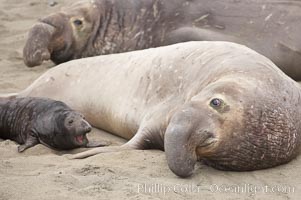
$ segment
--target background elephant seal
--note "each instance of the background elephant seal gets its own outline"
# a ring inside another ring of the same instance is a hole
[[[247,0],[236,1],[230,0],[221,1],[216,0],[109,0],[93,0],[89,1],[81,1],[61,11],[45,17],[32,27],[26,44],[24,48],[24,61],[28,67],[39,65],[45,60],[50,59],[58,64],[73,59],[91,56],[123,52],[194,40],[227,41],[243,44],[253,49],[269,58],[288,75],[296,80],[301,80],[301,25],[300,21],[301,15],[299,4],[292,0],[287,0],[279,2],[272,2],[268,0]]]
[[[244,46],[227,42],[188,42],[169,46],[120,54],[109,55],[80,59],[65,63],[49,70],[26,89],[16,96],[32,96],[49,97],[66,102],[71,107],[83,113],[86,117],[88,122],[94,126],[130,140],[130,141],[121,147],[109,147],[97,148],[74,156],[74,158],[81,158],[104,152],[117,151],[128,149],[146,149],[153,148],[165,150],[168,164],[171,170],[179,176],[184,177],[191,175],[197,160],[203,160],[208,164],[218,169],[243,171],[261,169],[275,166],[290,161],[300,152],[301,126],[301,97],[301,91],[299,85],[280,70],[267,58]]]
[[[100,146],[100,144],[94,144],[90,145],[86,136],[87,133],[91,131],[91,125],[84,119],[83,115],[71,109],[65,104],[62,102],[44,98],[37,98],[28,97],[24,98],[16,98],[12,99],[8,98],[0,98],[0,137],[4,139],[11,139],[22,145],[18,146],[18,151],[21,152],[39,143],[41,143],[49,147],[64,150],[80,147]]]

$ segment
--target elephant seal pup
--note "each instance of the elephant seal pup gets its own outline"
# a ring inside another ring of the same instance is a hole
[[[91,56],[123,52],[148,48],[188,41],[209,41],[228,41],[243,44],[269,58],[288,75],[296,80],[301,80],[301,24],[299,20],[301,16],[299,4],[292,0],[288,0],[276,2],[267,0],[247,0],[236,1],[230,0],[221,1],[216,0],[100,0],[86,0],[74,4],[58,12],[45,17],[33,26],[29,33],[28,39],[24,48],[24,61],[28,67],[39,65],[45,60],[50,59],[58,64],[73,59]]]
[[[132,52],[87,58],[67,62],[49,70],[26,89],[16,96],[32,96],[49,97],[66,102],[72,108],[78,110],[84,114],[91,125],[130,140],[121,147],[106,147],[93,149],[74,156],[74,158],[81,158],[104,152],[117,151],[125,149],[148,149],[153,148],[165,150],[167,161],[170,168],[177,176],[186,177],[191,175],[197,160],[202,160],[218,169],[243,171],[261,169],[275,166],[290,161],[300,152],[301,120],[298,120],[301,115],[301,91],[299,85],[287,76],[272,63],[269,59],[242,45],[226,42],[188,42],[169,46]]]
[[[44,98],[39,98],[27,97],[25,98],[0,98],[0,137],[3,139],[11,139],[22,145],[18,146],[18,151],[21,152],[40,143],[56,149],[65,150],[81,147],[90,147],[101,146],[101,143],[89,144],[86,134],[91,131],[91,125],[84,119],[83,115],[71,109],[65,104],[62,102]]]

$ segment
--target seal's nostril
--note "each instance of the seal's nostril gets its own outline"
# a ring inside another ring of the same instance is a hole
[[[86,129],[87,132],[89,132],[93,129],[92,128],[91,126],[87,126]]]

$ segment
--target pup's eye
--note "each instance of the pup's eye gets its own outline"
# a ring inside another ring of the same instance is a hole
[[[71,125],[74,121],[72,119],[68,121],[68,124]]]
[[[216,108],[220,107],[223,103],[223,100],[222,100],[218,98],[215,98],[211,100],[210,104],[212,107],[216,107]]]
[[[81,26],[83,24],[82,20],[78,19],[76,19],[73,21],[74,25],[79,26]]]

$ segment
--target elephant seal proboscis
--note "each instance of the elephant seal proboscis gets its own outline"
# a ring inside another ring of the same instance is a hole
[[[301,22],[300,3],[293,0],[277,1],[261,0],[243,0],[239,1],[227,0],[221,1],[215,0],[108,0],[88,0],[75,3],[71,6],[43,18],[31,28],[28,39],[24,48],[24,61],[29,66],[39,65],[45,60],[50,59],[56,63],[61,63],[73,59],[91,56],[116,53],[143,49],[193,40],[208,41],[228,41],[243,44],[268,57],[289,76],[296,80],[301,80]]]
[[[243,171],[261,169],[271,167],[285,163],[293,159],[299,153],[300,149],[301,112],[301,91],[299,85],[280,70],[267,58],[242,45],[226,42],[187,42],[164,47],[125,53],[79,59],[62,64],[49,70],[26,89],[16,96],[29,96],[48,97],[66,102],[70,107],[83,113],[90,124],[96,127],[130,140],[121,147],[106,147],[93,149],[74,156],[74,158],[81,158],[109,151],[119,151],[123,149],[148,149],[153,148],[165,150],[168,164],[171,170],[179,176],[186,177],[192,174],[196,161],[200,159],[218,169]]]
[[[85,120],[83,115],[69,108],[65,103],[45,98],[24,97],[26,98],[0,98],[0,138],[13,140],[20,144],[17,151],[22,152],[27,149],[41,143],[49,147],[61,150],[67,150],[80,147],[93,147],[106,145],[104,143],[98,142],[90,143],[85,135],[91,131],[91,125]]]

